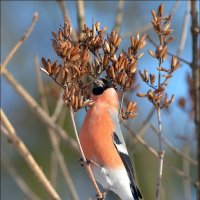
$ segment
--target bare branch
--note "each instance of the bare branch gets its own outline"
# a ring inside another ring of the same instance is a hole
[[[192,90],[194,97],[194,117],[195,129],[197,141],[197,157],[199,166],[198,173],[198,178],[200,179],[200,133],[200,104],[199,106],[200,98],[200,76],[199,57],[199,44],[198,42],[200,30],[199,29],[199,24],[198,20],[199,18],[197,8],[197,4],[198,4],[196,0],[191,0],[191,12],[192,24],[191,28],[192,38],[192,57],[193,55],[191,66],[192,69],[193,91]],[[197,191],[197,199],[199,199],[200,197],[200,189],[198,186]]]
[[[84,1],[82,0],[77,0],[76,3],[77,3],[77,7],[78,21],[79,33],[79,37],[81,33],[81,32],[83,29],[85,22],[85,14]]]
[[[63,15],[64,21],[65,22],[67,22],[71,25],[72,29],[72,37],[75,41],[77,39],[77,35],[73,27],[69,16],[65,5],[65,1],[63,0],[57,0],[57,2],[58,2]]]
[[[27,164],[36,176],[48,193],[51,197],[51,198],[55,200],[59,200],[61,199],[55,190],[52,186],[48,179],[47,179],[45,175],[35,160],[32,155],[23,142],[18,136],[15,130],[7,118],[2,109],[1,110],[1,119],[3,124],[8,131],[9,135],[7,135],[8,137],[12,142],[15,146],[18,151],[22,156],[26,162]]]
[[[159,168],[158,173],[157,184],[156,195],[156,199],[158,200],[160,199],[161,185],[162,176],[163,168],[163,164],[164,152],[163,150],[161,136],[162,138],[161,126],[162,128],[161,121],[161,117],[160,108],[157,108],[157,112],[158,124],[158,130],[159,146],[158,156],[159,158]]]
[[[183,152],[178,149],[172,145],[168,139],[162,135],[162,139],[165,144],[175,153],[180,156],[182,156],[182,157],[190,162],[195,165],[198,165],[198,162],[189,156],[187,155]],[[154,125],[152,124],[151,123],[151,127],[154,133],[156,133],[157,137],[158,136],[158,132]]]
[[[150,152],[156,157],[158,157],[158,154],[156,150],[152,147],[148,145],[146,141],[144,141],[139,135],[134,132],[133,131],[125,122],[122,122],[122,123],[124,126],[133,137],[138,140],[139,144],[140,143]],[[195,187],[199,187],[199,183],[198,181],[194,181],[191,177],[187,175],[182,171],[171,165],[170,162],[169,163],[165,157],[164,163],[167,167],[171,169],[171,171],[172,171],[177,175],[181,177],[190,181]]]
[[[190,62],[180,57],[176,56],[177,55],[170,53],[168,50],[167,53],[169,56],[173,56],[177,58],[179,60],[189,65],[190,67],[191,63]],[[153,41],[149,35],[147,35],[147,39],[155,46],[157,46],[157,44]]]
[[[3,75],[13,87],[17,92],[25,101],[32,110],[35,114],[36,113],[40,120],[44,123],[49,127],[55,130],[60,136],[66,143],[68,145],[74,150],[77,152],[78,152],[78,147],[76,142],[74,139],[70,138],[68,134],[52,120],[49,116],[38,104],[30,95],[22,86],[21,84],[17,82],[13,76],[9,72],[6,68],[3,72]]]
[[[51,143],[53,147],[54,153],[55,151],[56,158],[59,164],[65,180],[72,200],[79,200],[78,194],[77,193],[73,182],[68,169],[65,163],[63,154],[62,153],[60,150],[59,145],[59,141],[54,130],[52,128],[48,128],[48,130],[50,138]],[[35,65],[38,76],[37,76],[39,81],[38,84],[38,86],[39,92],[44,93],[44,86],[41,77],[41,73],[39,76],[39,73],[40,73],[39,66],[39,62],[36,56],[35,61]],[[49,115],[49,110],[47,105],[47,101],[45,97],[42,100],[42,106]],[[58,113],[58,106],[56,106],[56,108],[53,115],[54,117],[54,122],[56,119],[55,114]],[[57,105],[59,105],[60,106],[60,97],[57,103]],[[63,103],[61,106],[62,108]],[[63,93],[63,92],[64,91],[60,92]],[[58,115],[56,114],[56,115],[57,117]],[[62,97],[61,94],[60,96]],[[60,109],[59,110],[60,112]]]
[[[185,200],[187,200],[192,199],[191,188],[190,182],[187,180],[183,179],[183,183],[184,193]],[[190,174],[190,164],[188,160],[183,158],[183,170],[185,173],[186,174],[189,176]],[[185,144],[184,143],[184,147],[183,151],[184,155],[189,156],[190,152],[190,147],[188,143],[187,144],[187,140]]]
[[[20,176],[15,168],[11,163],[8,156],[6,155],[4,155],[6,153],[3,153],[3,156],[1,154],[1,161],[4,166],[9,173],[15,181],[19,187],[30,200],[39,200],[41,199],[37,194],[32,191],[30,187],[29,187],[21,176]]]
[[[18,49],[24,42],[29,36],[33,30],[34,27],[36,22],[38,19],[38,13],[36,13],[38,12],[34,13],[31,25],[30,26],[28,29],[18,42],[13,48],[7,56],[1,65],[1,74],[6,67],[9,62],[14,55],[15,53]]]
[[[185,45],[187,35],[187,31],[189,19],[190,15],[189,16],[190,8],[190,2],[188,1],[186,2],[187,6],[186,4],[186,9],[184,19],[183,25],[181,33],[182,33],[181,36],[179,46],[177,52],[177,57],[180,57]]]
[[[96,182],[90,166],[90,164],[85,164],[87,165],[84,165],[87,172],[89,178],[95,189],[96,190],[98,199],[103,199],[103,196]],[[70,108],[70,112],[73,126],[75,133],[76,138],[79,148],[80,153],[84,163],[87,163],[87,161],[82,148],[81,145],[78,134],[76,127],[74,116],[74,114],[71,106]]]
[[[116,14],[115,23],[114,29],[117,33],[118,31],[119,33],[120,29],[122,23],[123,15],[124,1],[125,0],[118,0],[118,6]]]

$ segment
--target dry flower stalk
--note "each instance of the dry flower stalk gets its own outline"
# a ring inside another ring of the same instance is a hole
[[[104,71],[106,75],[105,78],[111,81],[115,85],[116,89],[122,89],[123,93],[131,89],[134,82],[138,59],[142,57],[144,53],[138,53],[146,44],[145,37],[146,39],[146,33],[140,38],[138,33],[135,38],[131,36],[131,46],[129,47],[127,52],[123,49],[117,58],[116,53],[120,44],[121,44],[122,39],[117,32],[113,30],[105,39],[106,27],[101,28],[99,20],[98,22],[92,24],[92,28],[89,28],[85,23],[79,41],[75,41],[71,39],[71,25],[66,21],[63,28],[59,28],[58,32],[52,32],[53,39],[52,40],[52,46],[58,56],[64,61],[61,65],[57,60],[53,62],[49,59],[42,58],[42,63],[44,68],[40,69],[49,76],[60,86],[64,89],[64,93],[63,97],[64,101],[67,105],[72,107],[75,112],[84,107],[89,107],[94,105],[94,103],[90,98],[90,91],[89,84],[84,82],[84,77],[88,77],[97,78],[101,76]],[[122,119],[133,117],[133,112]]]
[[[167,99],[168,95],[164,94],[166,88],[168,84],[168,80],[172,77],[174,72],[178,69],[180,65],[180,61],[174,56],[172,56],[171,64],[169,68],[162,67],[162,63],[165,61],[167,53],[168,53],[168,47],[167,45],[172,42],[174,38],[171,34],[173,31],[170,27],[171,25],[170,20],[172,19],[172,15],[170,14],[169,16],[163,17],[164,7],[163,3],[162,5],[161,3],[156,13],[153,9],[152,12],[152,16],[153,18],[152,23],[154,30],[157,34],[159,39],[160,44],[156,47],[155,51],[149,50],[148,51],[148,52],[152,57],[157,59],[159,64],[157,68],[158,73],[158,77],[157,79],[155,74],[150,74],[145,68],[144,72],[140,71],[139,72],[141,79],[151,87],[151,91],[150,89],[146,94],[140,93],[136,94],[140,97],[147,97],[150,102],[157,108],[169,107],[169,105],[173,102],[174,98],[173,94],[170,100]],[[155,84],[156,78],[158,82],[157,86],[155,86]]]
[[[149,85],[150,89],[145,93],[138,93],[137,96],[140,97],[146,97],[155,107],[157,111],[158,122],[159,152],[158,150],[159,164],[159,168],[157,182],[156,196],[156,200],[160,200],[161,188],[161,184],[164,156],[164,152],[162,147],[161,134],[161,130],[162,126],[161,121],[161,109],[165,107],[169,107],[174,100],[174,96],[173,94],[169,100],[168,95],[165,91],[168,84],[168,80],[172,77],[173,73],[177,70],[180,64],[179,60],[173,55],[172,58],[171,65],[169,69],[162,66],[162,63],[166,60],[166,56],[168,52],[168,44],[175,40],[171,34],[174,30],[170,29],[172,16],[171,13],[169,16],[163,17],[164,10],[164,6],[162,3],[158,8],[157,12],[152,9],[152,22],[153,28],[155,32],[158,36],[159,41],[159,45],[156,47],[155,51],[148,50],[149,55],[154,58],[158,60],[159,67],[156,67],[158,73],[158,77],[154,74],[149,73],[145,68],[144,72],[140,71],[139,72],[142,81]],[[157,79],[157,85],[154,84]]]

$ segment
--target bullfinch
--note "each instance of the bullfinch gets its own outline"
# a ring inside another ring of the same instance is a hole
[[[120,127],[118,115],[118,95],[111,82],[105,79],[99,78],[93,82],[92,97],[95,103],[93,107],[89,108],[80,131],[80,141],[86,158],[90,161],[92,170],[95,178],[97,182],[101,184],[106,191],[111,190],[119,196],[123,200],[137,200],[142,199],[141,193],[136,185],[134,175],[133,169],[126,146]]]

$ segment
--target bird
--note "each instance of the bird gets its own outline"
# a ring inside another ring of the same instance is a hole
[[[92,93],[91,97],[94,102],[94,106],[90,107],[87,112],[82,125],[79,136],[81,145],[86,158],[90,162],[92,171],[95,179],[103,188],[107,191],[111,190],[119,196],[121,200],[137,200],[142,199],[142,195],[140,191],[136,185],[133,169],[131,162],[121,130],[119,121],[118,112],[118,94],[111,81],[107,80],[103,78],[98,78],[93,81]]]

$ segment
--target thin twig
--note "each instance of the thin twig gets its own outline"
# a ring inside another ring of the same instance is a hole
[[[103,196],[96,182],[91,169],[90,164],[86,164],[84,165],[90,180],[95,189],[95,190],[97,193],[98,200],[99,199],[103,199]],[[73,126],[75,133],[76,138],[79,148],[80,153],[84,163],[87,163],[86,158],[85,156],[82,148],[81,145],[78,134],[76,127],[74,116],[73,110],[71,106],[70,109],[70,113],[72,121]]]
[[[189,65],[190,67],[191,63],[190,62],[178,56],[176,56],[176,55],[171,53],[167,51],[167,53],[169,56],[173,56],[177,58],[179,60]],[[157,47],[157,44],[152,40],[154,39],[150,39],[152,38],[148,35],[147,34],[147,39],[155,46]]]
[[[141,124],[140,128],[138,129],[137,134],[141,136],[143,135],[149,123],[149,122],[153,116],[153,115],[155,111],[155,107],[153,107],[150,111],[146,118],[145,119]]]
[[[31,25],[30,26],[28,29],[18,42],[13,48],[7,56],[1,65],[1,74],[6,67],[9,62],[14,55],[15,53],[18,49],[24,42],[29,36],[33,30],[34,27],[36,22],[38,19],[38,13],[36,13],[38,12],[34,13]]]
[[[84,1],[82,0],[78,0],[76,1],[77,5],[77,11],[78,19],[77,17],[78,22],[79,32],[79,38],[81,34],[81,32],[83,29],[85,22],[85,14]]]
[[[121,111],[123,106],[124,96],[125,94],[123,90],[122,92],[121,101],[119,111],[118,116],[120,120],[119,119],[120,123],[122,119],[121,113],[122,115]]]
[[[152,30],[152,25],[153,24],[150,23],[146,24],[141,27],[137,28],[133,31],[123,33],[121,36],[123,38],[129,37],[133,35],[136,35],[137,33],[141,33],[149,31],[151,28]]]
[[[183,184],[184,194],[185,200],[187,200],[192,199],[191,190],[191,186],[189,181],[184,179],[183,180]],[[190,176],[190,164],[187,159],[184,159],[183,157],[183,170],[185,173],[186,174],[189,176]],[[189,156],[190,152],[190,147],[187,141],[186,142],[184,145],[183,152],[186,156]]]
[[[72,38],[75,40],[77,40],[77,35],[73,27],[69,16],[65,5],[65,1],[63,0],[57,0],[57,2],[58,2],[63,15],[64,21],[65,22],[67,22],[71,25],[72,29]]]
[[[53,150],[51,153],[51,157],[50,172],[50,180],[54,188],[56,188],[57,182],[58,168],[58,164],[56,154]]]
[[[65,163],[63,154],[62,153],[60,150],[59,145],[59,141],[54,130],[52,128],[48,128],[50,139],[53,149],[56,155],[56,158],[59,164],[69,191],[70,197],[71,195],[72,200],[79,200],[78,194],[77,193],[75,187],[68,169]],[[37,80],[39,80],[38,85],[39,92],[44,93],[44,86],[42,81],[41,76],[38,57],[35,57],[35,65],[37,73]],[[46,112],[49,114],[49,110],[47,106],[47,101],[45,97],[42,102],[42,105]],[[56,106],[56,108],[54,112],[54,121],[56,120],[55,116],[55,112],[58,112],[57,109],[58,106]],[[57,105],[59,105],[60,105],[60,103],[58,99]],[[62,92],[63,94],[63,91]]]
[[[162,173],[163,171],[163,164],[164,152],[162,146],[162,142],[161,135],[162,137],[161,127],[162,129],[161,117],[160,108],[157,108],[157,112],[158,124],[158,130],[159,146],[158,156],[159,158],[159,166],[158,175],[157,182],[156,195],[156,199],[159,200],[160,200],[161,188]]]
[[[184,18],[183,25],[181,33],[182,33],[181,36],[179,46],[177,52],[177,56],[180,57],[185,45],[186,40],[187,36],[187,32],[189,31],[187,31],[189,19],[190,15],[189,16],[190,12],[189,14],[190,10],[190,2],[188,1],[184,3],[186,3],[186,9]]]
[[[199,57],[199,48],[198,37],[200,32],[198,20],[200,18],[198,17],[197,4],[198,4],[196,0],[191,0],[191,13],[192,23],[191,27],[192,39],[192,61],[191,65],[192,71],[193,89],[194,103],[194,115],[195,129],[197,141],[197,157],[199,166],[198,173],[198,177],[200,181],[200,179],[200,133],[200,104],[199,106],[200,98],[200,76]],[[197,191],[197,199],[199,199],[200,197],[200,189],[198,186]]]
[[[140,143],[150,152],[156,157],[158,158],[158,154],[156,150],[152,147],[147,144],[147,142],[142,139],[143,138],[139,136],[134,132],[133,131],[125,122],[122,122],[123,125],[134,138],[138,140],[139,144]],[[177,175],[183,178],[188,180],[196,187],[200,186],[198,181],[194,181],[191,177],[187,175],[182,171],[171,165],[170,162],[167,161],[167,159],[165,159],[164,162],[165,165],[169,168]]]
[[[15,165],[12,165],[10,161],[8,156],[3,153],[3,157],[1,154],[1,162],[4,166],[5,168],[9,173],[15,181],[19,187],[30,200],[40,200],[41,198],[34,192],[33,192],[26,182],[24,180],[18,173],[14,166]]]
[[[47,179],[45,175],[35,160],[32,155],[23,142],[18,136],[15,130],[8,119],[4,113],[2,109],[1,110],[1,120],[3,124],[8,131],[9,133],[9,135],[7,135],[12,142],[15,146],[18,151],[22,156],[30,168],[36,176],[46,190],[53,200],[59,200],[61,199],[55,190],[52,186],[48,179]]]
[[[126,32],[121,35],[122,38],[130,37],[130,36],[138,34],[136,33],[141,33],[146,32],[152,29],[152,23],[148,23],[146,24],[141,27],[137,28],[133,31],[129,32]],[[180,0],[176,0],[173,6],[172,7],[171,11],[169,12],[171,15],[175,15],[174,14],[176,11],[178,7],[179,1]]]
[[[178,149],[172,145],[168,139],[162,135],[161,137],[163,142],[175,153],[180,156],[181,156],[185,159],[191,163],[195,165],[198,165],[198,162],[189,156],[187,155],[183,152]],[[153,124],[151,124],[151,127],[154,133],[156,133],[157,137],[158,136],[158,132],[157,130]]]
[[[53,114],[51,117],[54,122],[56,122],[56,121],[58,118],[62,110],[64,104],[63,99],[63,90],[61,90],[57,103]]]
[[[119,33],[120,29],[122,23],[123,15],[124,1],[125,0],[118,0],[118,6],[116,14],[115,21],[114,29],[117,33],[118,31]]]
[[[78,152],[78,147],[76,141],[68,135],[69,134],[65,131],[54,122],[51,118],[38,104],[23,87],[20,83],[18,83],[14,77],[12,75],[7,69],[4,69],[2,74],[8,81],[13,87],[17,92],[25,101],[35,114],[37,114],[37,115],[41,121],[47,125],[47,127],[49,127],[55,130],[56,133],[58,133],[65,143],[75,151]]]

